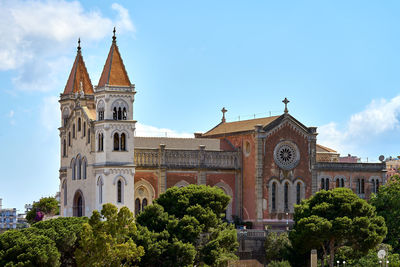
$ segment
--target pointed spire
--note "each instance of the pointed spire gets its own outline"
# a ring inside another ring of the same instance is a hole
[[[81,93],[81,90],[85,94],[92,94],[94,93],[92,84],[88,73],[81,53],[80,38],[78,40],[77,54],[73,65],[67,82],[63,94],[68,94]]]
[[[99,80],[98,87],[102,87],[106,85],[117,86],[132,86],[126,70],[116,42],[116,38],[115,33],[116,31],[114,27],[112,40],[113,39],[111,47],[105,64],[100,78]]]

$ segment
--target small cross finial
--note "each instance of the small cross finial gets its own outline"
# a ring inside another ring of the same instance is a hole
[[[226,108],[224,106],[221,111],[223,114],[222,120],[221,120],[224,124],[226,122],[225,115],[225,113],[229,110],[224,109]]]
[[[116,29],[114,26],[113,33],[113,37],[112,38],[114,43],[116,41],[116,37],[115,32],[116,34]]]
[[[282,101],[285,105],[285,109],[284,112],[285,114],[288,113],[287,105],[290,101],[285,97],[286,98]]]
[[[80,41],[81,43],[80,38],[78,38],[78,47],[77,48],[78,52],[81,50]]]

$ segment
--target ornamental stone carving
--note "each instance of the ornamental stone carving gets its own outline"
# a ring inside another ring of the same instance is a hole
[[[298,148],[296,144],[290,141],[280,141],[276,146],[274,150],[274,160],[277,165],[282,169],[286,170],[290,170],[296,167],[298,164],[300,160],[300,153]]]

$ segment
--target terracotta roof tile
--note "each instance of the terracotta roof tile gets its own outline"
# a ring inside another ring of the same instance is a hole
[[[77,92],[79,93],[82,89],[85,94],[94,94],[93,87],[88,73],[82,56],[81,52],[79,48],[72,68],[67,82],[64,90],[63,94],[73,94]]]
[[[105,86],[106,84],[110,85],[119,86],[132,86],[130,81],[122,59],[117,45],[115,39],[112,43],[106,62],[103,69],[102,74],[99,80],[98,86],[101,87]]]
[[[317,152],[329,152],[336,153],[338,152],[330,148],[323,146],[319,144],[316,145]]]
[[[201,136],[205,136],[203,137],[209,136],[220,135],[230,133],[249,131],[254,130],[254,127],[258,124],[265,126],[271,123],[276,119],[280,117],[281,116],[273,116],[271,117],[267,117],[248,120],[221,123]]]

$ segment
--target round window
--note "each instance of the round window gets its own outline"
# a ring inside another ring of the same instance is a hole
[[[285,170],[290,170],[297,166],[299,162],[300,158],[300,154],[297,145],[290,141],[283,141],[279,143],[275,146],[274,153],[274,159],[276,164],[281,168]]]

